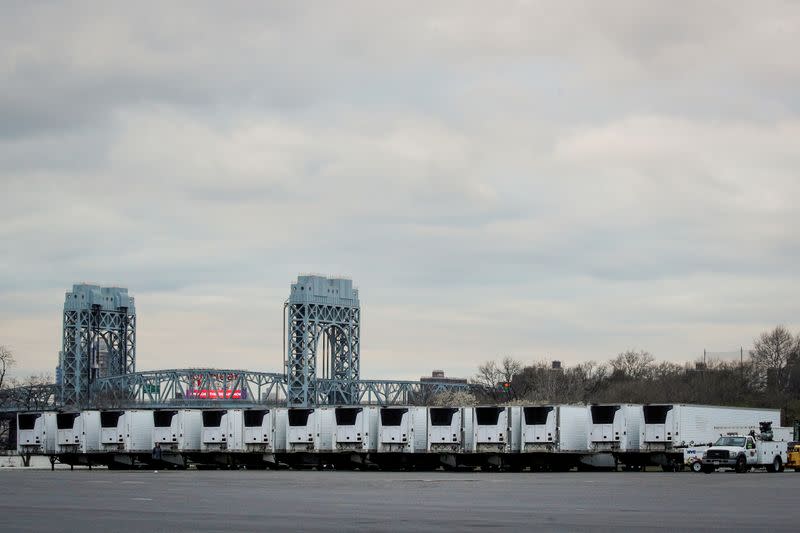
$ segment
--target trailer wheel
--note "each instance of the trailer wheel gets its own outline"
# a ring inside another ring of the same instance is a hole
[[[746,458],[743,456],[739,456],[737,459],[735,467],[735,471],[738,473],[745,473],[747,470],[747,465]]]
[[[703,463],[700,461],[694,461],[691,466],[691,470],[696,473],[702,473],[704,469],[703,468]]]

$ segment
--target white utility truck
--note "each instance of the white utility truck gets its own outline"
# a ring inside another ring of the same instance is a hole
[[[738,473],[743,473],[753,468],[764,467],[770,472],[782,472],[787,459],[787,441],[774,441],[770,421],[761,424],[761,434],[756,434],[754,430],[749,434],[731,434],[721,436],[703,455],[702,461],[693,464],[693,471],[710,473],[720,468],[732,468]]]

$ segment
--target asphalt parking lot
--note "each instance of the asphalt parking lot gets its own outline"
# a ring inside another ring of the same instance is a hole
[[[800,473],[719,473],[708,475],[685,473],[575,473],[553,474],[531,473],[414,473],[307,471],[87,471],[6,470],[0,473],[0,509],[3,531],[168,531],[172,532],[229,531],[329,531],[570,530],[744,530],[797,531]]]

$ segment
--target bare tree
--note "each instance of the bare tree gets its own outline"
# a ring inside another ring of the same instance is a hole
[[[633,350],[628,350],[620,354],[609,363],[613,373],[621,377],[625,377],[633,379],[645,379],[651,377],[652,373],[652,366],[655,359],[649,352],[642,350],[637,351]]]
[[[608,377],[608,366],[604,364],[600,364],[594,361],[590,361],[576,365],[572,370],[573,378],[573,389],[579,389],[574,391],[567,401],[573,402],[578,401],[587,402],[597,397],[597,395],[602,388]],[[576,395],[580,389],[580,398]]]
[[[516,375],[519,374],[523,367],[521,362],[512,358],[512,357],[507,356],[502,359],[500,370],[500,374],[503,382],[511,382]]]
[[[750,351],[751,360],[758,371],[761,379],[761,385],[772,391],[783,391],[788,383],[789,365],[795,361],[797,357],[798,343],[786,327],[779,325],[772,330],[764,333],[754,340],[754,349]]]
[[[512,357],[506,356],[498,363],[494,361],[488,361],[478,367],[478,373],[472,378],[472,383],[479,386],[484,390],[483,400],[490,401],[509,401],[515,399],[514,389],[512,385],[515,377],[522,372],[523,367],[522,363]]]
[[[12,351],[7,347],[3,345],[0,345],[0,390],[6,385],[6,375],[9,369],[16,365],[16,361]]]
[[[479,365],[478,370],[472,381],[476,384],[486,388],[495,388],[500,378],[500,371],[495,361],[491,360]]]

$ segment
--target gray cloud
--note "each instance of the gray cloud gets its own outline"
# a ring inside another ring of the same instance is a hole
[[[277,369],[280,361],[280,306],[296,273],[308,271],[351,275],[363,291],[365,376],[413,378],[435,366],[467,375],[483,360],[509,353],[527,361],[547,357],[573,361],[607,358],[630,346],[649,348],[660,357],[686,361],[703,350],[746,346],[761,329],[781,322],[797,329],[800,289],[792,277],[800,256],[794,200],[800,192],[800,74],[792,52],[800,46],[800,7],[795,3],[672,3],[668,5],[514,2],[499,9],[484,2],[449,4],[348,2],[303,4],[204,3],[71,5],[21,2],[4,4],[0,21],[0,247],[0,343],[13,345],[25,370],[49,370],[56,363],[62,293],[77,280],[126,285],[135,294],[140,313],[139,367],[205,365]]]

